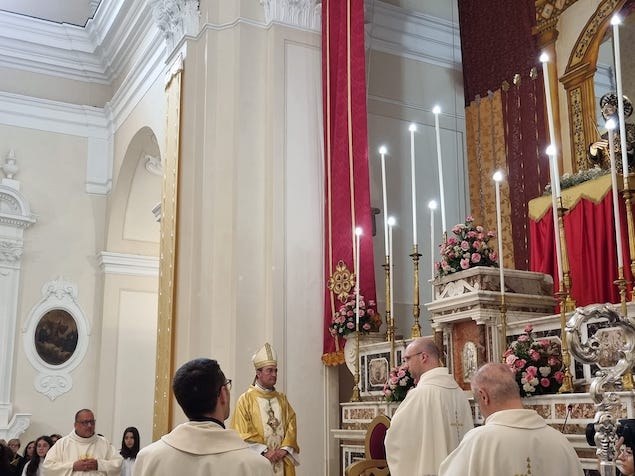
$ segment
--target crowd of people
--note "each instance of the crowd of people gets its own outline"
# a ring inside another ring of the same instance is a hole
[[[284,394],[274,389],[277,382],[277,358],[275,350],[267,343],[251,358],[255,371],[254,383],[238,400],[231,428],[226,428],[225,421],[230,417],[230,394],[232,383],[225,375],[216,361],[204,358],[194,359],[181,366],[174,375],[172,386],[175,397],[189,421],[178,426],[159,440],[140,450],[140,437],[138,429],[131,426],[124,430],[119,451],[104,437],[96,432],[96,419],[92,410],[85,408],[75,414],[73,431],[67,435],[44,435],[25,445],[24,456],[19,453],[21,443],[19,439],[12,439],[7,442],[0,440],[0,476],[71,476],[81,474],[91,476],[169,476],[184,473],[195,475],[215,475],[294,476],[296,467],[299,463],[295,413]]]

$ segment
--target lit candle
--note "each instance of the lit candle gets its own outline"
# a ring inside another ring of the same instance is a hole
[[[383,203],[385,239],[385,256],[389,256],[388,229],[387,201],[386,184],[386,178],[385,157],[387,150],[385,146],[380,146],[379,151],[381,158],[382,182]]]
[[[496,211],[497,221],[498,252],[499,254],[499,270],[500,290],[501,296],[504,296],[505,292],[504,270],[503,257],[502,227],[501,207],[500,192],[500,182],[504,179],[503,172],[499,170],[494,173],[493,178],[495,182]]]
[[[359,331],[359,314],[360,292],[360,238],[362,234],[362,229],[358,226],[355,230],[355,264],[356,284],[355,288],[356,308],[355,314],[356,316],[356,330]]]
[[[615,67],[616,84],[618,103],[618,114],[620,135],[620,139],[622,159],[622,172],[625,183],[627,181],[628,173],[628,162],[627,151],[626,132],[624,106],[621,72],[620,45],[619,36],[619,26],[621,22],[619,15],[614,15],[611,20],[611,24],[613,25],[613,43]]]
[[[558,272],[559,283],[563,283],[563,276],[562,255],[560,235],[559,231],[558,202],[557,196],[559,193],[559,182],[557,170],[557,160],[555,152],[555,147],[551,145],[547,148],[546,152],[549,157],[550,169],[552,204],[552,212],[554,231],[554,235],[556,252],[557,274]]]
[[[614,130],[616,125],[614,119],[609,119],[605,126],[608,131],[608,137],[610,158],[612,182],[613,208],[614,222],[616,242],[617,252],[618,268],[623,268],[623,260],[621,236],[621,227],[618,196],[617,177],[615,159],[614,134]]]
[[[435,241],[434,218],[434,212],[437,207],[437,203],[435,200],[431,200],[428,204],[428,208],[430,209],[430,248],[431,270],[431,279],[433,283],[435,276]],[[432,301],[435,297],[434,288],[434,284],[432,284]]]
[[[547,113],[549,136],[549,144],[555,144],[555,130],[553,112],[553,108],[551,100],[551,93],[549,77],[549,56],[543,52],[539,59],[542,64],[544,88],[545,92],[545,98]]]
[[[391,299],[390,300],[390,311],[391,317],[394,323],[394,288],[393,284],[394,280],[394,273],[393,250],[393,228],[396,223],[395,217],[389,217],[387,221],[389,229],[389,265],[390,273],[389,286]]]
[[[412,203],[412,212],[413,220],[412,218],[413,228],[413,244],[415,247],[418,243],[417,238],[417,225],[416,202],[416,187],[415,164],[415,151],[414,134],[417,129],[416,124],[412,124],[409,126],[410,136],[410,144],[411,166],[411,181]]]
[[[441,215],[442,227],[442,234],[445,234],[447,230],[446,226],[445,209],[444,186],[442,163],[442,159],[440,139],[439,116],[441,109],[437,104],[433,109],[433,111],[435,118],[435,126],[436,140],[438,164],[439,183],[440,197]]]

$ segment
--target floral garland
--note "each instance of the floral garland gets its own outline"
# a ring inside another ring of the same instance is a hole
[[[557,392],[563,382],[564,374],[561,370],[562,364],[560,347],[558,343],[548,339],[535,340],[532,326],[528,325],[516,341],[513,341],[504,354],[505,362],[514,373],[522,397],[545,394],[552,394]]]
[[[581,170],[573,174],[565,173],[560,177],[560,186],[561,190],[569,188],[610,173],[610,170],[606,169],[602,169],[597,165],[592,168],[584,170]],[[544,195],[551,194],[551,183],[548,183],[545,187]]]

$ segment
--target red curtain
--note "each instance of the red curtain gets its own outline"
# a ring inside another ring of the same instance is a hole
[[[596,303],[618,303],[620,299],[617,287],[613,282],[617,277],[617,260],[612,193],[608,193],[598,204],[586,199],[580,200],[565,216],[564,223],[572,284],[571,295],[578,307]],[[538,221],[530,220],[531,246],[531,270],[545,273],[554,276],[554,290],[559,290],[559,284],[555,254],[554,224],[551,209]],[[627,226],[624,201],[620,198],[621,230],[625,280],[632,281],[630,263]]]
[[[361,227],[363,231],[360,247],[360,292],[367,302],[376,299],[372,239],[367,128],[364,34],[364,0],[323,0],[322,5],[322,59],[325,171],[325,277],[333,276],[338,261],[342,260],[351,271],[355,270],[354,257],[355,227]],[[331,335],[328,328],[337,305],[334,295],[325,285],[325,305],[323,333],[323,362],[329,366],[345,362],[342,349],[343,344]]]

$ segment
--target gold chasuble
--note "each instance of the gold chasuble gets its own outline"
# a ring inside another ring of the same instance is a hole
[[[264,391],[252,384],[249,389],[238,400],[232,421],[231,427],[238,431],[242,439],[249,443],[261,443],[273,450],[286,447],[292,448],[295,454],[299,453],[297,438],[296,415],[284,394],[276,391]],[[288,455],[284,460],[273,467],[276,476],[295,476],[294,460]]]

